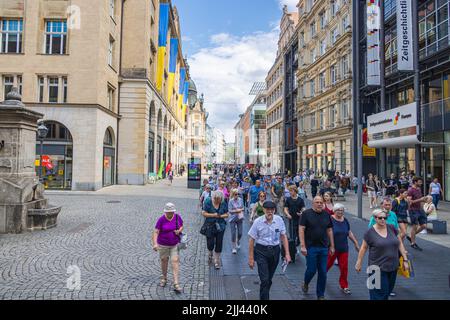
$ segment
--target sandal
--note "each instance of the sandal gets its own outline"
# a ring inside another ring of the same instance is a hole
[[[160,287],[165,287],[167,284],[167,279],[163,278],[160,280]]]
[[[182,293],[182,288],[178,285],[180,284],[175,283],[173,286],[174,291],[177,293]]]

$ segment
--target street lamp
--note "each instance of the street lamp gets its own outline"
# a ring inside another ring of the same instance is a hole
[[[43,170],[42,164],[43,148],[43,141],[46,137],[48,133],[48,129],[44,124],[44,122],[41,122],[37,129],[38,135],[38,137],[40,141],[40,160],[39,173],[39,177],[41,184],[43,181],[43,176],[42,178]]]

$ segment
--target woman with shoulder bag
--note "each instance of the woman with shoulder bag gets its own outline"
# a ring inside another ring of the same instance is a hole
[[[166,203],[164,210],[164,214],[158,219],[153,236],[153,248],[155,251],[159,251],[161,263],[162,275],[160,282],[160,287],[165,287],[167,283],[168,263],[170,258],[172,263],[172,267],[174,279],[173,289],[178,293],[183,292],[179,284],[179,253],[178,246],[183,229],[183,222],[182,217],[175,213],[176,211],[175,205],[171,203]]]
[[[212,193],[210,198],[207,198],[204,204],[202,214],[206,218],[205,221],[207,242],[207,246],[209,253],[209,263],[211,263],[213,259],[213,250],[214,252],[214,265],[216,269],[220,269],[220,257],[223,246],[223,239],[226,227],[226,219],[229,217],[227,204],[224,200],[224,194],[220,191],[216,191]]]

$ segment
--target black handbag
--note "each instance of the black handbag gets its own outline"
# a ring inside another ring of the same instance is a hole
[[[200,233],[205,236],[209,238],[209,237],[213,237],[218,232],[216,228],[216,224],[215,223],[207,222],[206,219],[200,230]]]
[[[207,220],[205,220],[200,230],[200,234],[204,235],[205,236],[207,235],[208,225],[206,221]]]

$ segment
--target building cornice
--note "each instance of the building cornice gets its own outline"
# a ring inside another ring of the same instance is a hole
[[[28,102],[24,102],[25,106],[31,108],[56,108],[54,109],[63,108],[75,108],[92,109],[96,109],[100,110],[117,119],[121,119],[122,116],[98,104],[85,104],[63,103],[44,103]]]

